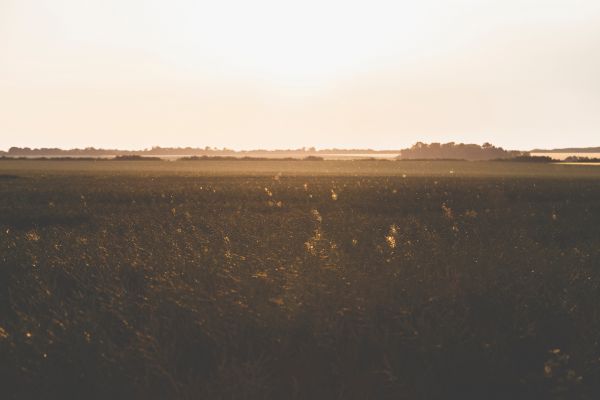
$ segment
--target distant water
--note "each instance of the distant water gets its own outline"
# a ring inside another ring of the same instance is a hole
[[[600,153],[531,153],[532,156],[548,156],[556,160],[563,160],[571,156],[583,157],[592,158],[600,158]]]
[[[362,159],[366,158],[385,159],[394,159],[399,156],[399,153],[348,153],[344,154],[340,153],[335,153],[331,154],[325,153],[320,153],[316,155],[324,158],[332,160],[339,159],[337,160],[346,159]]]

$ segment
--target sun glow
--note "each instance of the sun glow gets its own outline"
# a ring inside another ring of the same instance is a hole
[[[55,50],[78,55],[86,54],[86,48],[93,48],[101,58],[110,50],[120,58],[128,55],[158,60],[173,65],[190,74],[194,71],[246,76],[275,81],[283,84],[313,81],[315,79],[336,79],[345,74],[367,71],[390,59],[415,52],[424,42],[435,38],[436,32],[445,27],[438,9],[409,2],[379,1],[371,2],[347,1],[315,1],[291,2],[274,0],[201,2],[188,0],[167,2],[154,0],[132,1],[75,2],[70,0],[36,2],[26,1],[14,9],[34,20],[37,30],[52,33],[42,38],[23,30],[20,38],[51,46]]]
[[[418,2],[378,0],[369,1],[309,0],[300,2],[268,0],[247,1],[137,0],[78,1],[74,0],[8,0],[0,3],[0,146],[92,146],[141,148],[156,145],[226,146],[236,148],[317,146],[396,148],[422,141],[492,142],[506,147],[525,148],[550,139],[555,146],[577,139],[579,145],[592,145],[600,125],[600,87],[596,72],[600,67],[598,48],[600,3],[590,0],[550,0],[542,7],[535,0],[426,0]]]

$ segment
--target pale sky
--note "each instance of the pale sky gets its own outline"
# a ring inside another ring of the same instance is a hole
[[[398,149],[420,141],[490,142],[513,150],[537,147],[600,146],[600,0],[421,0],[417,1],[287,0],[0,0],[0,150],[13,146],[72,148],[88,146],[135,149],[153,146],[225,146],[233,149],[319,147]]]

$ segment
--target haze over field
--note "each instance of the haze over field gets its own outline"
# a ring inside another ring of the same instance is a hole
[[[0,399],[245,399],[568,400],[600,400],[600,0],[220,0],[0,0]]]
[[[373,1],[327,1],[283,2],[275,0],[202,2],[188,0],[156,1],[3,0],[0,4],[0,150],[11,146],[137,148],[154,146],[225,146],[231,148],[296,148],[304,146],[359,148],[403,148],[417,141],[482,143],[488,141],[508,149],[598,146],[600,125],[600,3],[592,0],[509,1],[427,0],[419,2]]]

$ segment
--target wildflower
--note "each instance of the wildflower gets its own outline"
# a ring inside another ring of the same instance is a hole
[[[453,213],[451,208],[449,207],[444,203],[443,203],[441,207],[444,214],[446,218],[451,219],[453,218]]]
[[[396,240],[394,236],[390,235],[386,236],[386,241],[389,247],[393,249],[394,248],[396,247]]]
[[[25,236],[27,241],[36,241],[40,240],[40,236],[39,235],[35,230],[30,230],[32,231],[27,232]]]
[[[320,223],[321,221],[322,223],[322,217],[317,209],[313,209],[312,208],[311,213],[316,221]]]

